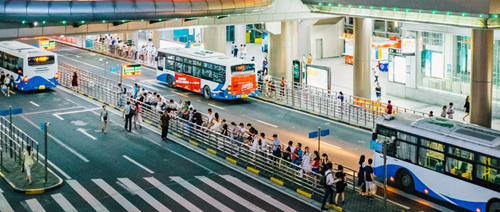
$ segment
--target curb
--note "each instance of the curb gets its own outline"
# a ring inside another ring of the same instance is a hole
[[[291,106],[269,100],[265,98],[257,96],[253,97],[259,100],[264,101],[266,102],[288,108],[289,109],[302,112],[307,113],[314,116],[320,117],[326,119],[344,124],[349,125],[353,127],[360,128],[360,129],[372,131],[373,130],[367,127],[355,124],[349,123],[345,121],[337,119],[332,118],[324,115],[319,114],[314,112],[306,111],[299,109],[295,108]]]
[[[14,183],[7,178],[1,171],[0,173],[0,177],[4,178],[3,179],[14,191],[24,193],[28,195],[35,194],[41,194],[45,192],[46,191],[54,189],[58,187],[62,186],[63,182],[64,182],[63,179],[56,174],[49,168],[48,167],[48,171],[52,174],[57,178],[58,178],[59,182],[56,184],[48,187],[42,188],[26,189],[17,187]]]

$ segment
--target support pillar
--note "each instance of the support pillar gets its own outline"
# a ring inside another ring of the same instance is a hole
[[[151,37],[152,43],[154,47],[158,49],[160,45],[159,46],[160,35],[160,31],[156,30],[152,30]]]
[[[212,26],[203,28],[203,41],[207,50],[213,51],[215,52],[226,53],[226,26],[224,25],[220,25],[216,26]]]
[[[371,62],[371,39],[373,24],[373,20],[369,18],[354,18],[354,34],[355,38],[354,45],[354,57],[353,80],[353,92],[354,96],[370,99],[371,97],[371,80],[370,76]]]
[[[277,35],[270,35],[270,45],[269,66],[270,64],[269,74],[275,77],[285,77],[285,80],[289,82],[293,80],[293,69],[292,71],[293,60],[298,58],[298,21],[285,21],[281,23],[281,34]],[[274,80],[280,80],[279,78]]]
[[[471,103],[471,114],[470,121],[471,123],[486,127],[491,127],[492,115],[492,88],[493,66],[493,56],[494,34],[494,30],[472,29],[472,59],[470,103]]]

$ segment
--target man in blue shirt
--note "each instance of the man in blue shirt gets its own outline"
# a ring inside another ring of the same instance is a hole
[[[278,136],[279,135],[275,134],[273,136],[273,155],[279,158],[281,157],[280,144],[280,139],[279,141]]]

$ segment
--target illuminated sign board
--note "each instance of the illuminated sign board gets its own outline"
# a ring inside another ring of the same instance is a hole
[[[135,64],[133,65],[123,65],[122,68],[122,76],[125,77],[133,76],[137,76],[141,75],[142,71],[142,66],[139,64]]]
[[[39,48],[41,48],[47,50],[54,50],[55,48],[55,41],[47,40],[39,40],[38,43]]]

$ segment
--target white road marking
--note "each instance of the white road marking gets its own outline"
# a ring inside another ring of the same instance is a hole
[[[74,106],[76,107],[71,107],[65,108],[55,109],[49,110],[39,111],[33,112],[23,113],[23,115],[32,115],[44,113],[48,113],[60,111],[64,110],[68,110],[72,109],[83,108],[80,106]]]
[[[48,159],[48,164],[51,166],[62,175],[68,180],[73,179],[70,176],[61,169],[54,164],[49,160]],[[45,157],[41,154],[39,154],[40,159],[44,161],[45,159]]]
[[[3,212],[14,212],[13,208],[11,207],[6,199],[3,195],[2,193],[4,192],[0,192],[0,211]]]
[[[230,182],[244,190],[252,194],[260,199],[281,210],[284,211],[290,212],[295,211],[294,209],[289,207],[285,204],[284,204],[268,195],[261,191],[253,187],[234,177],[229,175],[222,175],[220,176],[226,180],[226,181]]]
[[[77,132],[78,131],[87,136],[93,140],[97,140],[97,138],[86,132],[85,129],[79,128],[77,128]]]
[[[187,96],[187,93],[180,93],[175,91],[171,91],[174,93],[182,96]]]
[[[71,60],[78,63],[84,64],[93,68],[95,68],[99,70],[105,70],[106,72],[106,69],[92,64],[84,62],[80,60],[77,60],[67,56],[65,56],[61,54],[57,55],[60,57],[62,57],[66,59]]]
[[[29,199],[25,201],[32,212],[45,212],[45,210],[37,200],[33,198],[34,199]]]
[[[153,171],[141,164],[136,161],[125,155],[122,155],[123,157],[124,158],[136,165],[141,168],[147,172],[151,174],[154,174],[154,171]]]
[[[101,179],[92,179],[92,181],[96,184],[110,196],[124,208],[125,210],[133,212],[139,212],[140,210],[138,209],[113,188],[103,180]]]
[[[224,108],[211,103],[208,103],[208,105],[222,110],[226,110]]]
[[[31,104],[37,107],[39,107],[41,106],[36,103],[32,101],[30,101]]]
[[[77,181],[73,180],[67,180],[66,182],[88,203],[93,209],[99,212],[109,212],[109,210],[105,208],[105,206],[101,203],[94,197],[83,187]]]
[[[252,203],[248,201],[244,198],[227,189],[214,181],[204,176],[196,176],[198,179],[211,187],[221,193],[238,203],[243,206],[252,211],[264,212],[265,210]]]
[[[97,108],[91,108],[79,110],[73,111],[63,112],[58,113],[56,114],[61,115],[72,114],[85,112],[98,110],[102,108],[98,107],[95,107]]]
[[[52,115],[61,120],[63,120],[65,119],[61,117],[58,113],[56,113],[52,114]]]
[[[271,124],[257,119],[255,119],[256,121],[267,125],[275,128],[279,128],[277,127],[279,126]]]
[[[51,196],[65,212],[77,212],[78,210],[64,197],[61,193],[57,193],[52,195]]]
[[[177,193],[169,188],[153,177],[144,177],[144,179],[150,183],[169,197],[181,205],[189,211],[199,212],[203,211],[197,207]]]
[[[160,202],[153,197],[138,186],[129,179],[127,178],[119,178],[117,179],[121,182],[131,190],[144,200],[154,208],[159,211],[164,212],[170,212],[171,210],[166,207]]]
[[[213,206],[219,210],[225,212],[227,212],[234,211],[217,200],[213,198],[206,193],[196,187],[188,182],[184,180],[180,177],[170,177],[172,180],[178,183],[192,193],[196,195],[206,202]]]
[[[69,151],[75,155],[86,163],[90,162],[89,161],[89,160],[75,150],[68,146],[58,139],[52,135],[53,134],[48,133],[48,136],[57,143],[62,146]],[[22,118],[29,123],[34,127],[40,130],[40,127],[27,118],[23,115],[21,115]]]

